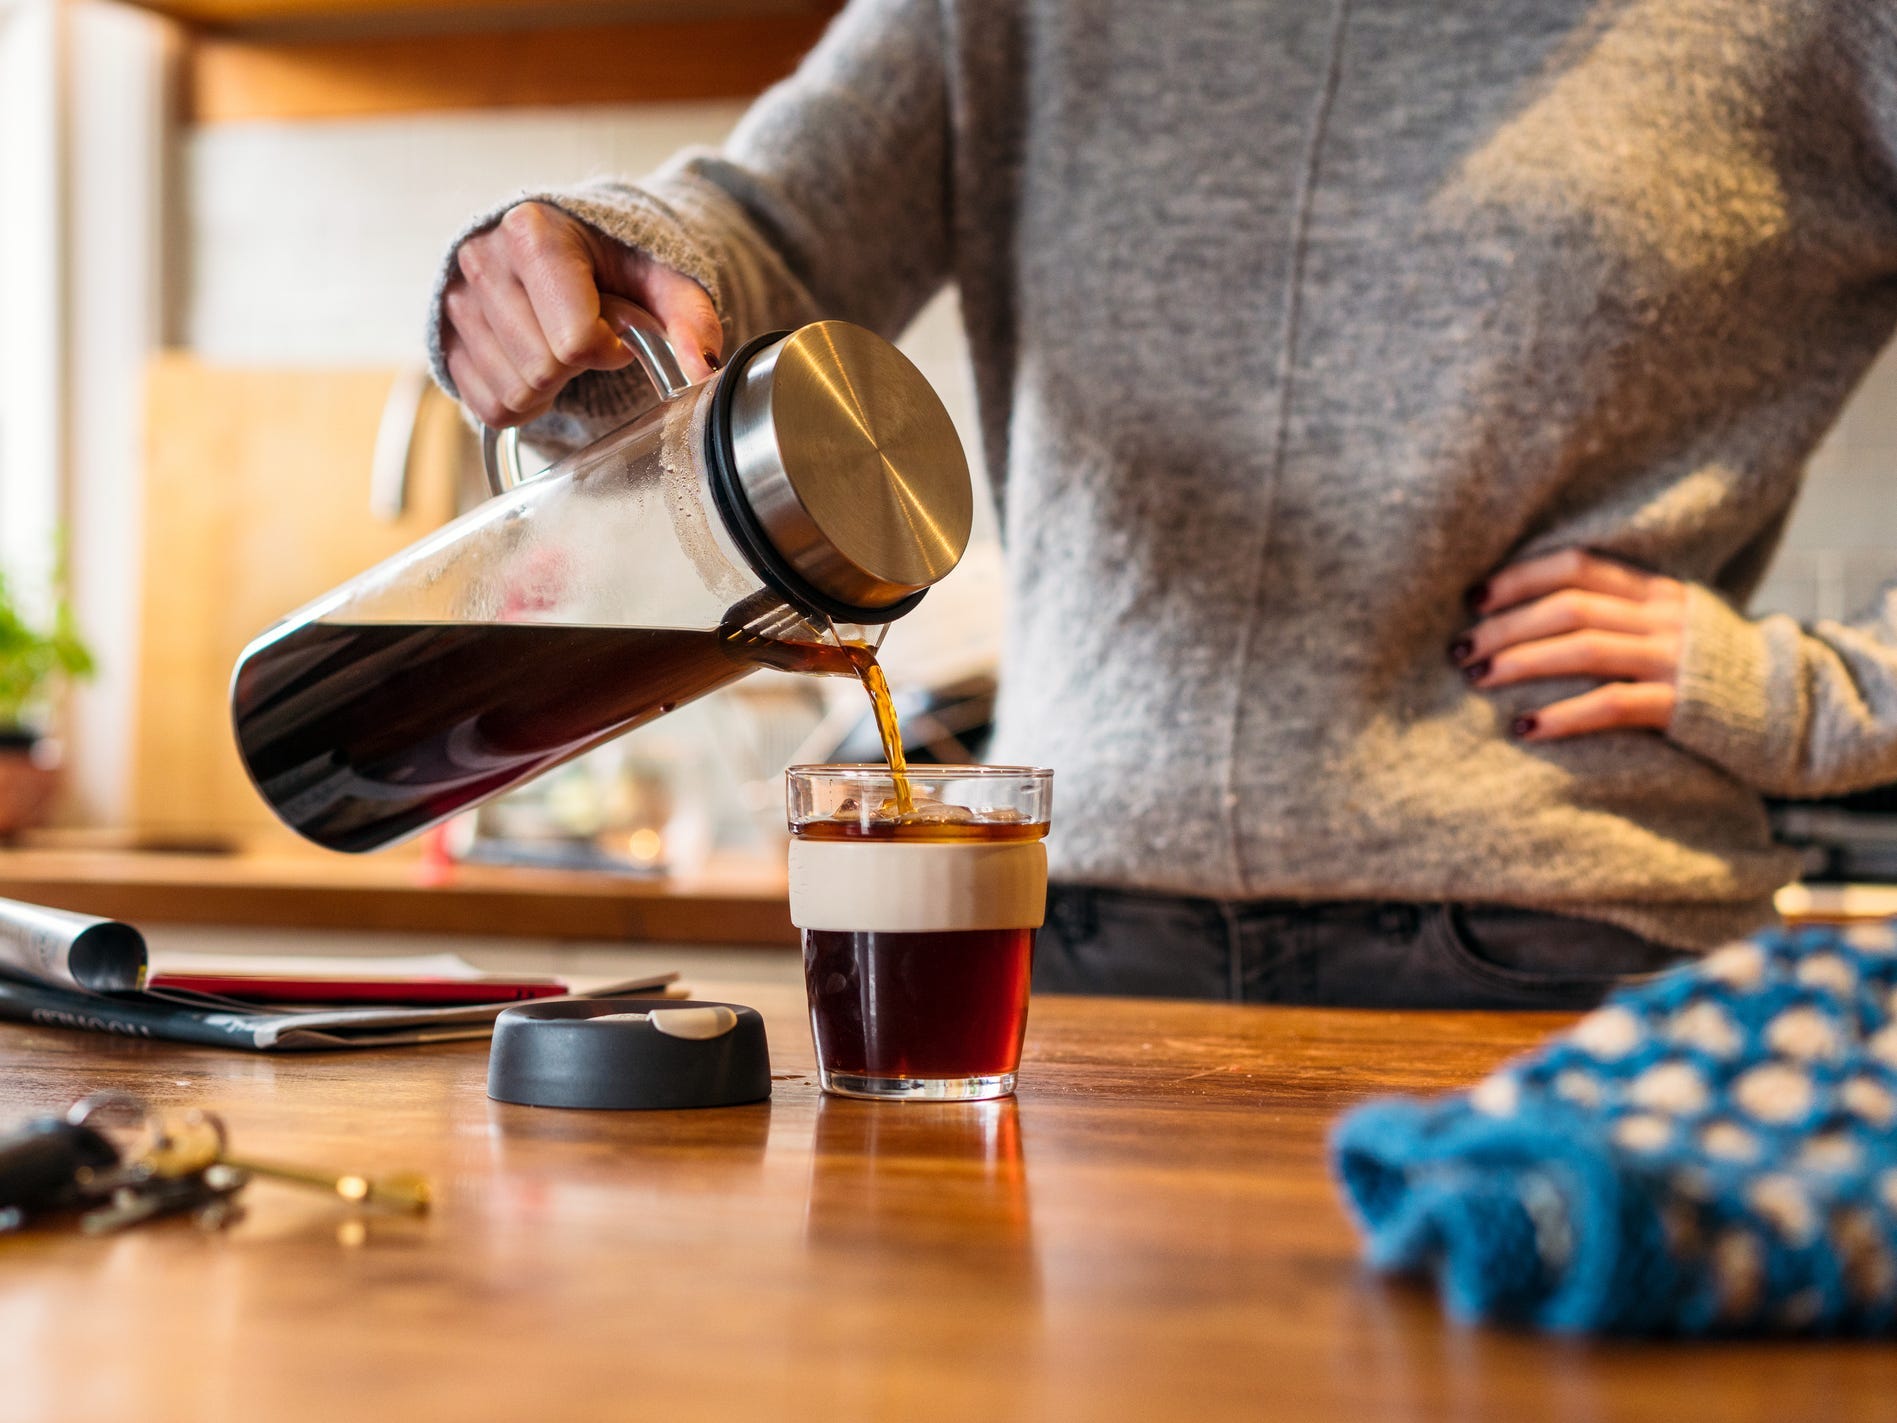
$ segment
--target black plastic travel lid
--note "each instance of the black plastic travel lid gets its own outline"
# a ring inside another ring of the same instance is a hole
[[[771,1090],[765,1024],[755,1009],[735,1004],[633,997],[618,997],[521,1004],[503,1011],[495,1021],[488,1073],[488,1097],[522,1105],[592,1109],[677,1109],[736,1105],[767,1099]]]

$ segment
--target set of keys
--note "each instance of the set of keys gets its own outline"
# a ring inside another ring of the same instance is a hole
[[[231,1154],[224,1122],[213,1113],[194,1109],[159,1109],[130,1094],[104,1091],[76,1102],[64,1116],[39,1119],[0,1140],[0,1233],[21,1228],[42,1217],[77,1213],[82,1230],[96,1234],[118,1230],[163,1217],[188,1215],[205,1229],[220,1229],[242,1217],[239,1193],[255,1177],[315,1188],[353,1205],[421,1214],[429,1208],[431,1192],[427,1179],[410,1173],[375,1177],[357,1173],[336,1174]]]

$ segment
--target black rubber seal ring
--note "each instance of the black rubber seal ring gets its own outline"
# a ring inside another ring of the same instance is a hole
[[[713,394],[707,421],[705,454],[712,496],[728,529],[755,573],[786,600],[807,612],[817,612],[839,622],[874,625],[891,622],[909,613],[927,592],[926,588],[881,609],[852,605],[820,591],[798,572],[768,539],[737,477],[731,416],[740,376],[748,363],[764,348],[792,334],[786,330],[762,334],[743,344],[728,362]]]

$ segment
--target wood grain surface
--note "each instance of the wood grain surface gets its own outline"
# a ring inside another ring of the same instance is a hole
[[[975,1106],[856,1103],[819,1097],[798,997],[783,988],[725,986],[767,1013],[778,1080],[771,1103],[704,1113],[598,1114],[530,1109],[486,1100],[482,1046],[268,1059],[12,1026],[0,1027],[0,1120],[50,1110],[103,1085],[218,1108],[250,1151],[365,1168],[421,1167],[435,1175],[441,1205],[428,1219],[365,1219],[283,1186],[253,1185],[250,1218],[221,1236],[169,1224],[102,1241],[49,1231],[0,1241],[0,1419],[578,1418],[891,1420],[1530,1419],[1888,1420],[1897,1406],[1897,1359],[1881,1345],[1589,1345],[1447,1326],[1427,1291],[1367,1275],[1323,1164],[1322,1137],[1340,1110],[1375,1093],[1457,1087],[1561,1023],[1550,1016],[1341,1012],[1050,998],[1035,1002],[1019,1099]]]

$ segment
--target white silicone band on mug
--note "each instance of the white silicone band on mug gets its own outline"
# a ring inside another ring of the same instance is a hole
[[[1046,848],[1040,840],[991,843],[913,843],[792,839],[789,851],[789,893],[792,922],[801,929],[846,932],[941,932],[1041,927],[1045,913],[1047,876]]]

